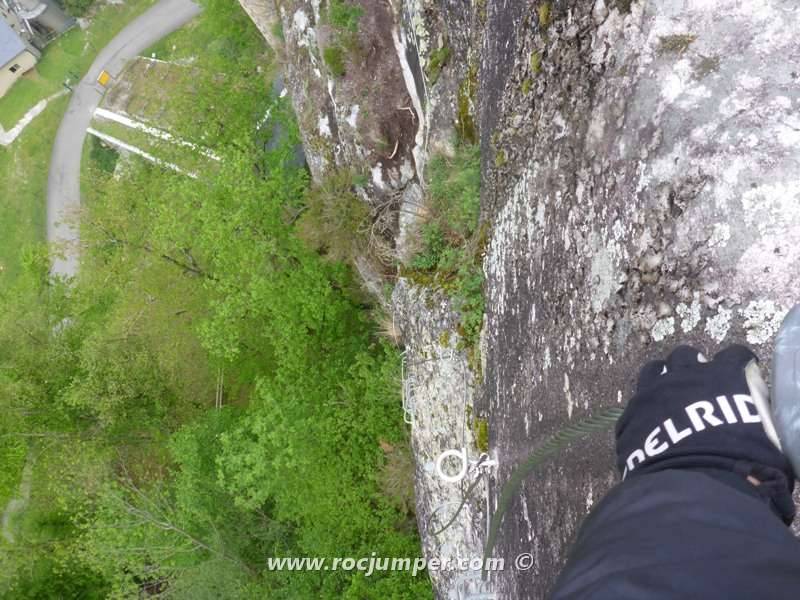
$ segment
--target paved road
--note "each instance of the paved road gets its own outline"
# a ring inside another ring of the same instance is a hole
[[[77,270],[79,249],[79,232],[73,224],[80,208],[80,174],[81,154],[87,129],[103,95],[103,88],[95,82],[103,69],[114,77],[119,75],[127,61],[136,56],[165,36],[178,29],[200,13],[202,9],[190,0],[160,0],[150,9],[128,25],[102,50],[84,78],[75,88],[68,108],[57,133],[52,155],[48,183],[47,216],[47,241],[64,247],[65,257],[55,261],[52,270],[53,275],[74,276]]]

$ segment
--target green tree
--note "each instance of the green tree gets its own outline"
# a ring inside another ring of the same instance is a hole
[[[4,420],[0,450],[14,465],[6,487],[18,480],[24,450],[36,449],[33,504],[26,513],[20,542],[2,565],[12,592],[26,586],[41,596],[129,597],[142,594],[189,598],[430,598],[428,580],[399,573],[281,573],[265,571],[264,560],[272,556],[417,556],[420,540],[408,530],[408,511],[383,493],[380,475],[385,459],[380,442],[400,444],[405,438],[400,409],[398,352],[375,339],[363,296],[353,295],[354,274],[344,263],[325,259],[298,236],[297,216],[308,209],[308,172],[294,163],[297,129],[286,101],[272,97],[267,52],[259,35],[235,3],[209,0],[203,17],[219,41],[199,54],[172,100],[176,134],[213,150],[219,157],[190,178],[132,158],[115,175],[93,168],[81,217],[82,261],[77,280],[67,283],[48,277],[49,255],[39,247],[28,253],[18,286],[0,291],[0,408],[15,417]],[[164,147],[168,157],[186,150]]]

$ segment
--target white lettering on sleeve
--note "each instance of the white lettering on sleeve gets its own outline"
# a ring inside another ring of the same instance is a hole
[[[634,469],[637,463],[634,462],[634,459],[638,459],[638,465],[645,461],[645,454],[641,449],[637,449],[629,455],[626,462],[628,470],[631,471]]]
[[[693,434],[693,430],[689,427],[677,432],[675,425],[671,419],[666,419],[664,422],[664,427],[670,439],[673,444],[677,444],[681,440]]]
[[[685,412],[690,421],[691,425],[679,430],[673,419],[669,418],[650,432],[644,441],[643,448],[636,449],[627,457],[623,475],[623,479],[640,464],[644,463],[649,457],[654,457],[665,452],[672,446],[696,432],[704,431],[708,426],[715,427],[726,424],[749,423],[760,423],[761,419],[754,401],[749,395],[741,394],[732,395],[733,404],[730,397],[721,395],[716,397],[716,405],[711,401],[703,400],[697,401],[685,407]],[[715,413],[717,406],[725,420],[720,419]],[[667,440],[659,439],[660,434],[666,434]]]
[[[732,397],[741,416],[742,423],[761,423],[761,418],[756,409],[755,403],[749,395],[737,394]],[[752,412],[750,409],[748,405],[752,405]]]
[[[739,423],[735,413],[730,404],[726,396],[718,396],[716,399],[719,406],[728,424],[734,424]]]
[[[644,447],[645,453],[650,457],[656,456],[666,451],[670,446],[665,442],[659,443],[657,436],[661,431],[661,427],[657,427],[647,436]]]
[[[723,421],[714,416],[714,405],[708,401],[702,400],[686,406],[685,410],[695,430],[699,432],[705,430],[705,422],[714,427],[722,425]],[[700,414],[702,411],[702,417]]]

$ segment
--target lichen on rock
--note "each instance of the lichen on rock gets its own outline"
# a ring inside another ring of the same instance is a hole
[[[786,309],[796,302],[799,261],[795,252],[800,215],[797,144],[786,124],[800,103],[797,77],[782,57],[798,55],[800,47],[791,31],[800,24],[799,8],[779,0],[751,5],[731,2],[630,3],[625,11],[608,3],[556,3],[545,41],[537,31],[520,27],[527,15],[512,8],[488,12],[486,51],[481,56],[482,139],[496,141],[508,160],[485,165],[484,216],[495,224],[486,259],[488,315],[485,400],[499,455],[516,456],[570,420],[631,394],[631,380],[642,361],[665,353],[671,345],[686,341],[712,353],[724,343],[747,342],[765,359],[771,354],[770,342]],[[550,471],[526,483],[519,494],[527,503],[529,520],[518,514],[506,523],[498,555],[510,556],[524,549],[531,534],[551,551],[523,576],[503,575],[500,589],[510,597],[541,597],[552,582],[564,558],[570,534],[585,513],[585,497],[603,492],[611,480],[611,449],[609,436],[595,440],[592,458],[562,457]],[[543,52],[542,70],[525,94],[521,88],[530,75],[530,53]],[[500,465],[499,481],[507,477],[512,465]]]

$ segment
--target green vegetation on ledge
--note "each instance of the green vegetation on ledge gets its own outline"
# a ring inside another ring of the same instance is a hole
[[[469,68],[466,76],[459,87],[457,99],[456,131],[459,139],[465,143],[475,145],[478,141],[478,133],[473,112],[474,110],[474,101],[477,93],[478,81],[477,79],[478,73],[477,65],[472,64]]]
[[[297,231],[310,247],[328,259],[337,262],[351,263],[358,255],[367,252],[368,236],[371,223],[371,212],[369,206],[354,192],[355,178],[353,174],[347,171],[338,171],[331,174],[325,181],[309,190],[297,226]]]
[[[551,12],[552,7],[550,2],[544,2],[538,6],[537,12],[538,20],[540,29],[544,31],[547,30],[551,22],[552,17]]]
[[[363,14],[363,8],[345,0],[329,0],[327,10],[323,15],[323,21],[330,28],[331,38],[322,52],[322,60],[335,77],[342,77],[347,73],[347,61],[358,59],[362,54],[358,33],[360,20]]]
[[[659,38],[658,52],[660,55],[669,54],[674,54],[681,55],[686,52],[693,42],[697,39],[697,35],[685,34],[679,34],[677,35],[663,36]]]
[[[542,64],[542,56],[540,52],[535,51],[530,54],[530,69],[533,74],[538,74],[541,72]]]
[[[363,8],[345,0],[329,0],[329,5],[327,15],[330,25],[336,28],[354,33],[358,31],[359,22],[363,12]]]
[[[483,291],[482,261],[488,234],[487,224],[478,225],[480,203],[480,159],[478,146],[463,143],[458,146],[454,158],[439,156],[433,158],[428,166],[429,189],[429,220],[421,227],[422,247],[408,269],[403,269],[403,275],[418,283],[439,288],[452,297],[454,308],[461,314],[458,329],[460,347],[467,350],[472,368],[479,372],[478,347],[485,306]]]
[[[427,68],[427,75],[431,84],[435,84],[442,70],[449,60],[451,55],[451,48],[446,44],[431,52]]]
[[[336,45],[324,48],[323,53],[323,59],[326,65],[334,76],[339,77],[343,77],[346,73],[346,69],[344,55],[344,51],[342,47]]]
[[[488,452],[489,448],[489,440],[488,421],[484,418],[475,418],[473,422],[473,434],[475,438],[475,445],[478,451],[483,452]]]

